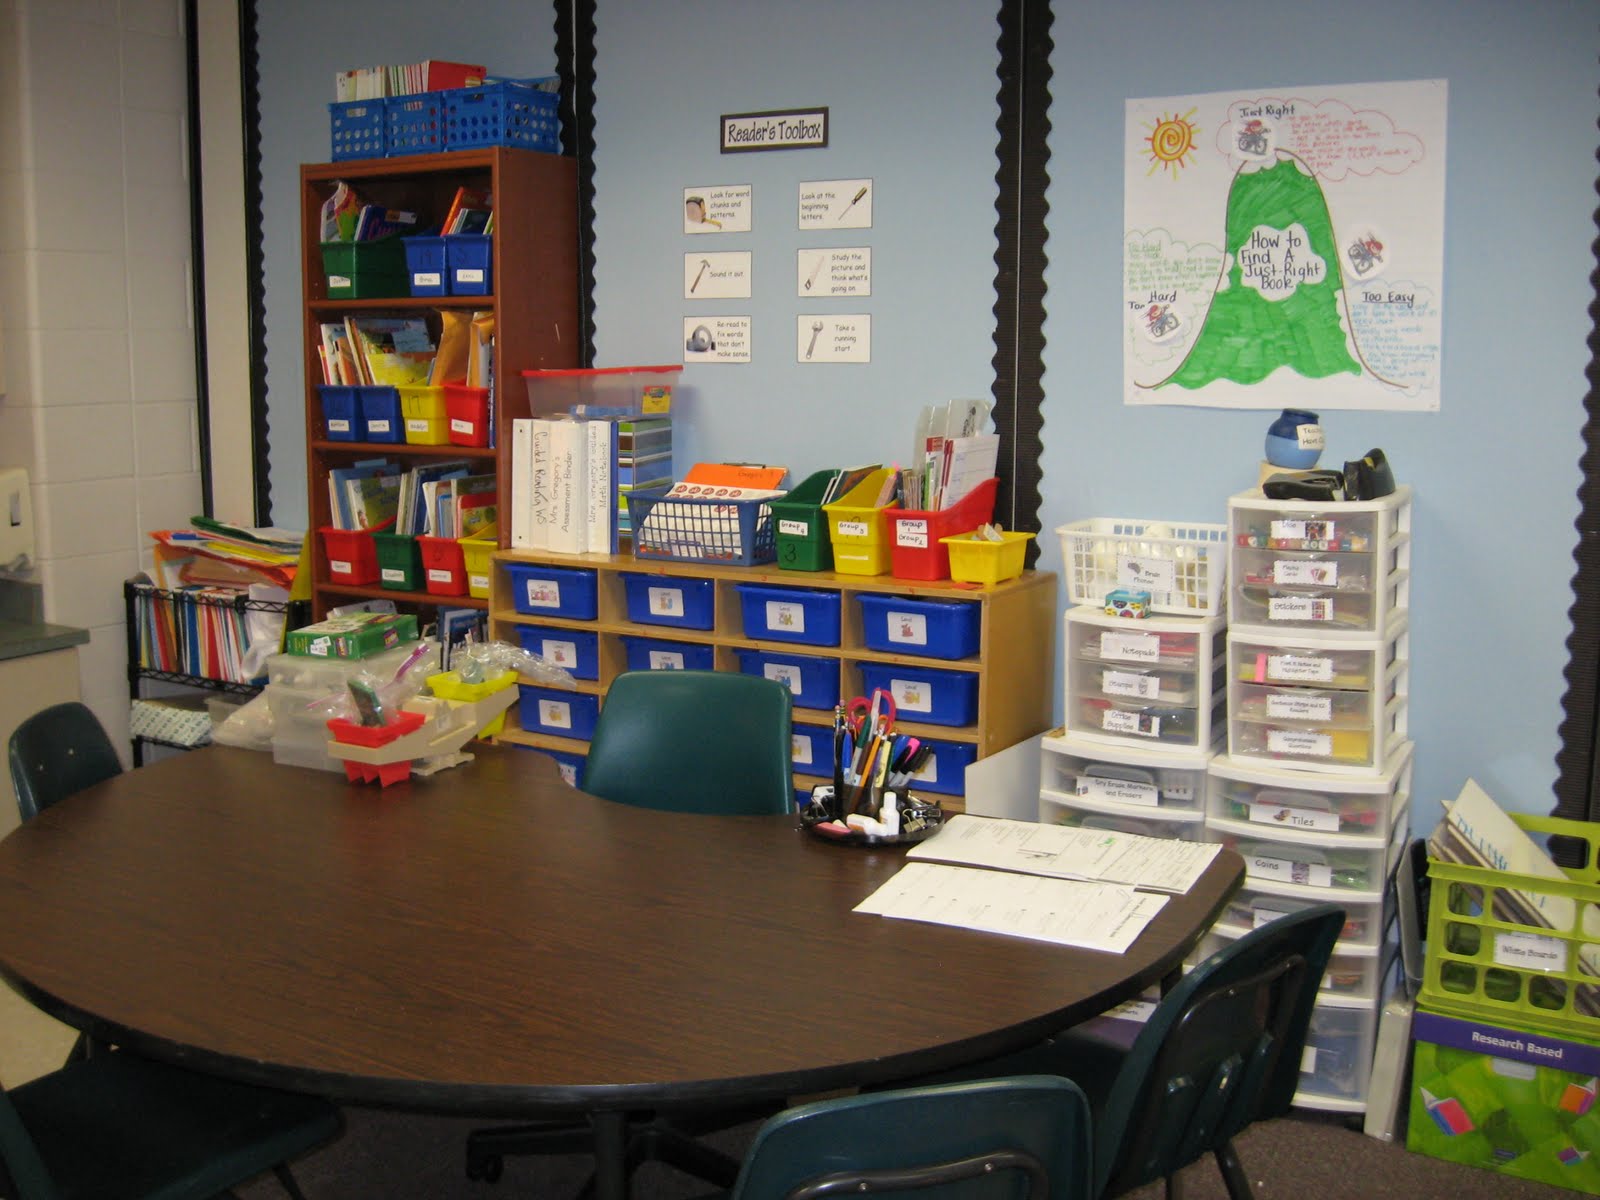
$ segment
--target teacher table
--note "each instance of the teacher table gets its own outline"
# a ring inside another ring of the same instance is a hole
[[[0,842],[0,972],[40,1008],[100,1039],[205,1071],[350,1102],[507,1117],[585,1115],[594,1122],[601,1198],[621,1197],[625,1113],[693,1104],[760,1103],[942,1070],[1018,1048],[1105,1010],[1173,973],[1243,878],[1242,859],[1224,849],[1190,893],[1172,899],[1126,954],[1114,955],[850,911],[902,865],[902,851],[825,843],[799,828],[796,817],[689,816],[622,806],[567,788],[548,756],[502,747],[479,748],[471,764],[388,788],[350,784],[339,774],[275,765],[263,754],[219,746],[169,758],[98,785],[44,812]]]

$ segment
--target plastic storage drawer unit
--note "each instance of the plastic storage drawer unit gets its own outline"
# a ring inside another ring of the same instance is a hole
[[[591,694],[519,684],[519,711],[521,727],[526,732],[542,733],[582,740],[592,737],[599,710],[599,698]]]
[[[1228,929],[1237,935],[1252,930],[1281,917],[1330,900],[1327,896],[1313,897],[1300,890],[1289,896],[1289,886],[1270,888],[1265,885],[1247,885],[1239,889],[1230,900],[1216,924],[1218,930]],[[1388,926],[1395,910],[1381,898],[1365,902],[1344,899],[1339,902],[1345,913],[1345,923],[1336,944],[1344,948],[1361,947],[1374,948],[1383,944]]]
[[[1409,803],[1412,772],[1412,745],[1404,741],[1392,754],[1384,772],[1376,776],[1326,775],[1279,769],[1230,756],[1216,756],[1208,766],[1207,822],[1215,829],[1247,838],[1282,838],[1294,833],[1315,836],[1318,844],[1384,846]]]
[[[621,635],[628,670],[714,670],[715,648],[707,644],[625,635]]]
[[[864,693],[869,694],[876,689],[882,689],[894,699],[898,723],[921,723],[950,726],[968,726],[977,722],[979,676],[974,672],[947,670],[928,667],[861,662]]]
[[[514,608],[518,613],[578,620],[593,620],[598,614],[596,572],[592,569],[577,569],[538,564],[512,562],[505,565],[510,581]]]
[[[1324,994],[1313,1009],[1302,1057],[1299,1084],[1294,1098],[1296,1104],[1335,1110],[1360,1111],[1365,1108],[1381,1006],[1367,1000],[1352,1000]]]
[[[840,641],[840,594],[830,591],[739,583],[735,587],[740,598],[744,637],[752,639],[782,641],[822,646],[838,646]]]
[[[1125,811],[1138,816],[1144,809],[1183,810],[1203,814],[1208,764],[1213,755],[1208,751],[1184,754],[1132,745],[1116,746],[1068,734],[1047,736],[1041,742],[1041,793],[1048,798],[1104,806],[1103,811],[1114,813]]]
[[[1365,947],[1336,944],[1320,985],[1323,994],[1373,1002],[1377,1001],[1383,981],[1394,968],[1397,947],[1392,938],[1380,947]],[[1206,957],[1223,949],[1247,931],[1236,927],[1216,926],[1202,941],[1202,952]]]
[[[517,636],[523,649],[565,669],[576,679],[593,681],[599,678],[599,635],[595,632],[556,626],[520,625],[516,627]]]
[[[1205,842],[1215,840],[1209,835],[1200,812],[1184,809],[1155,808],[1139,811],[1088,799],[1078,799],[1065,793],[1041,792],[1040,822],[1077,827],[1108,830],[1151,837],[1192,842]]]
[[[621,577],[623,583],[628,619],[637,624],[658,625],[705,631],[714,628],[714,582],[709,579],[698,579],[629,572],[622,572]]]
[[[837,659],[803,655],[775,653],[763,650],[741,649],[737,651],[740,671],[745,674],[762,677],[780,682],[789,688],[794,706],[809,709],[832,709],[840,702],[839,663]]]
[[[945,601],[864,593],[859,595],[864,641],[869,650],[950,660],[969,658],[978,652],[980,639],[980,606],[969,601]]]

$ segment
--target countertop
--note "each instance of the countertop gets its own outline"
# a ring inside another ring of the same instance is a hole
[[[42,595],[37,584],[15,579],[0,579],[0,660],[22,657],[50,652],[90,642],[89,630],[51,623],[42,619]]]

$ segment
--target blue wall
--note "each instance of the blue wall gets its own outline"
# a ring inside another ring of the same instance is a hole
[[[1104,5],[1058,0],[1054,32],[1042,567],[1059,567],[1055,526],[1092,515],[1222,522],[1227,495],[1253,482],[1266,413],[1121,405],[1120,293],[1125,99],[1244,88],[1437,78],[1449,80],[1442,392],[1439,414],[1324,413],[1331,463],[1381,445],[1416,492],[1410,732],[1419,745],[1413,828],[1426,831],[1469,774],[1513,810],[1548,811],[1562,695],[1591,291],[1596,129],[1596,8],[1592,2],[1464,0],[1447,7],[1360,0],[1319,8],[1235,0],[1225,10],[1164,0]],[[597,40],[597,345],[600,364],[679,360],[682,254],[702,247],[754,251],[754,296],[712,309],[756,318],[752,364],[690,367],[683,376],[684,457],[782,460],[799,476],[822,465],[903,456],[918,404],[989,392],[993,299],[994,5],[966,0],[823,0],[803,7],[708,0],[689,5],[602,3]],[[351,45],[370,61],[477,56],[503,74],[546,73],[554,62],[547,5],[478,0],[465,20],[440,22],[433,4],[321,5],[300,0],[262,5],[263,144],[267,194],[268,327],[276,522],[303,520],[294,165],[326,157],[325,99]],[[796,180],[872,177],[876,227],[836,242],[874,247],[873,297],[828,308],[874,313],[872,363],[801,367],[793,351],[795,247],[821,243],[794,230]],[[717,154],[718,114],[829,104],[834,138],[828,150],[732,156]],[[685,238],[676,219],[683,186],[724,182],[754,185],[757,221],[751,235]],[[358,11],[384,17],[356,36]]]

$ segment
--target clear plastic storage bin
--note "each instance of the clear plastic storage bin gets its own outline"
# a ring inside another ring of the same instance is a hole
[[[1320,984],[1322,995],[1375,1003],[1384,982],[1393,972],[1398,948],[1392,936],[1380,946],[1366,947],[1337,943]],[[1224,949],[1247,931],[1232,926],[1218,925],[1202,940],[1202,954],[1208,956]]]
[[[1205,825],[1202,812],[1187,809],[1159,808],[1136,810],[1057,792],[1046,793],[1041,791],[1040,822],[1078,827],[1110,830],[1138,835],[1194,842],[1214,841]]]
[[[1293,835],[1314,837],[1316,844],[1386,846],[1392,831],[1407,808],[1411,792],[1412,743],[1402,742],[1390,756],[1382,773],[1373,776],[1319,775],[1297,770],[1284,770],[1228,755],[1217,755],[1208,765],[1207,821],[1215,830],[1252,839],[1267,837],[1280,841]]]
[[[1323,994],[1313,1011],[1302,1056],[1299,1084],[1293,1101],[1297,1106],[1338,1111],[1361,1111],[1365,1108],[1381,1006],[1369,1000],[1352,1000]]]
[[[1070,605],[1103,606],[1106,594],[1117,589],[1135,589],[1150,592],[1152,611],[1190,616],[1210,616],[1222,613],[1225,598],[1223,588],[1227,565],[1226,526],[1218,524],[1183,524],[1123,518],[1093,518],[1064,524],[1056,529],[1062,544],[1063,573]]]
[[[1203,812],[1208,764],[1212,756],[1209,751],[1186,755],[1168,751],[1149,750],[1135,745],[1116,746],[1063,733],[1041,739],[1041,797],[1051,801],[1096,806],[1096,811],[1142,816],[1149,815],[1147,810]]]

